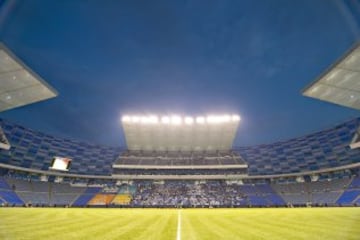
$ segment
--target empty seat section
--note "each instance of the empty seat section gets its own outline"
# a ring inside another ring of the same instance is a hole
[[[360,189],[360,177],[355,177],[357,178],[354,178],[349,186],[349,189]]]
[[[68,184],[63,184],[55,183],[50,187],[52,188],[51,195],[51,199],[50,204],[53,205],[70,205],[75,201],[78,196],[84,192],[86,188],[84,187],[72,187],[72,186]]]
[[[24,201],[24,203],[34,205],[49,205],[50,201],[49,187],[49,183],[47,182],[37,182],[35,181],[31,182],[22,180],[18,180],[12,183],[16,185],[16,192]]]
[[[250,195],[249,194],[248,199],[250,203],[250,205],[257,206],[265,206],[269,205],[268,201],[263,197],[262,196]]]
[[[10,190],[0,190],[0,197],[5,203],[17,205],[23,205],[24,203],[19,197],[16,193]]]
[[[338,199],[341,194],[341,192],[315,192],[313,193],[312,194],[312,198],[311,202],[315,204],[331,204],[335,203],[337,199]]]
[[[94,195],[101,191],[101,188],[97,187],[90,187],[86,189],[84,193],[83,193],[76,199],[72,205],[75,206],[83,206],[87,205],[90,200],[94,197]]]
[[[23,205],[24,203],[20,197],[15,193],[7,182],[7,179],[0,177],[0,202],[1,206],[3,204],[19,205]]]
[[[270,205],[284,205],[286,204],[284,200],[278,195],[275,193],[270,194],[266,195],[266,199],[272,204]]]
[[[6,180],[9,186],[16,191],[32,191],[31,182],[31,181],[22,180],[9,178]]]
[[[352,204],[360,195],[360,190],[346,190],[337,201],[338,204]]]
[[[37,192],[38,193],[32,192],[17,192],[17,193],[23,200],[25,204],[38,205],[48,205],[49,203],[49,193],[47,192],[43,193]]]
[[[1,177],[0,178],[0,189],[5,189],[10,190],[11,189],[7,182]]]

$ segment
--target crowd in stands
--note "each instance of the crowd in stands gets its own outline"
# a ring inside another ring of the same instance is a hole
[[[246,200],[246,195],[242,193],[239,185],[228,185],[222,181],[207,181],[203,183],[199,183],[182,181],[169,181],[165,183],[137,183],[137,193],[134,197],[132,204],[136,206],[211,206],[238,206],[243,205]]]
[[[349,145],[360,123],[359,117],[329,129],[301,137],[275,143],[246,147],[236,147],[236,151],[214,152],[156,152],[126,151],[122,148],[103,146],[56,137],[32,130],[10,122],[0,119],[0,124],[4,131],[0,127],[0,143],[9,145],[9,149],[3,147],[0,151],[0,163],[35,170],[48,170],[53,156],[70,156],[73,160],[69,173],[83,175],[95,175],[99,178],[84,179],[82,175],[78,178],[66,177],[59,179],[53,175],[45,176],[0,169],[0,205],[56,206],[119,205],[124,204],[135,207],[171,207],[175,206],[192,207],[216,207],[273,206],[338,205],[347,206],[360,205],[360,170],[356,173],[351,170],[320,175],[317,180],[307,176],[300,181],[293,178],[238,181],[212,180],[170,180],[164,181],[136,180],[126,183],[120,183],[115,179],[107,179],[114,175],[161,175],[179,175],[184,179],[189,177],[184,175],[242,175],[247,173],[251,177],[262,177],[273,174],[298,173],[341,167],[360,163],[360,149],[351,149]],[[143,169],[120,167],[122,165],[137,165]],[[183,166],[200,166],[205,169],[180,168]],[[157,166],[171,166],[174,168],[156,169]],[[222,168],[227,165],[237,165],[230,168]],[[216,169],[211,169],[208,165],[215,165]],[[5,135],[11,143],[11,149]]]
[[[97,205],[110,206],[126,205],[132,207],[239,207],[258,206],[262,207],[269,206],[294,206],[317,205],[325,206],[336,205],[351,206],[360,205],[360,177],[342,178],[338,179],[304,182],[281,183],[277,182],[261,182],[245,183],[241,181],[209,180],[192,181],[188,180],[169,180],[165,181],[157,180],[138,180],[125,183],[117,183],[110,181],[105,184],[105,180],[93,185],[79,186],[67,183],[43,182],[32,178],[22,179],[7,175],[0,178],[0,205],[8,204],[13,205],[42,206],[80,206]]]

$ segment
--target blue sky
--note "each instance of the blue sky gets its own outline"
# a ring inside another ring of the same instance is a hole
[[[240,146],[273,142],[311,133],[360,115],[357,111],[301,96],[301,90],[318,76],[348,49],[359,40],[360,5],[358,1],[313,0],[295,1],[282,0],[234,1],[189,0],[175,1],[162,0],[102,1],[69,1],[28,0],[24,1],[4,1],[0,10],[0,38],[12,51],[59,92],[58,98],[0,113],[0,117],[11,120],[31,128],[59,136],[114,146],[125,144],[119,118],[122,114],[173,113],[194,115],[212,113],[238,113],[243,117],[234,145]]]

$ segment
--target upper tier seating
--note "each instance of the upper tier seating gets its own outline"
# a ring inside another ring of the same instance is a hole
[[[73,159],[69,173],[97,175],[112,175],[112,166],[120,155],[128,158],[118,158],[117,163],[125,164],[146,165],[152,164],[161,165],[169,165],[169,157],[171,166],[188,165],[206,165],[213,164],[222,165],[247,163],[249,175],[267,175],[272,174],[295,173],[337,167],[354,163],[360,163],[360,149],[350,149],[349,144],[360,123],[360,118],[356,118],[329,129],[301,137],[275,143],[246,147],[236,147],[234,151],[242,157],[226,157],[217,152],[214,156],[206,156],[196,153],[190,158],[180,157],[168,152],[168,158],[158,158],[155,154],[151,160],[135,154],[135,158],[129,159],[130,155],[126,155],[122,148],[101,146],[67,139],[59,138],[26,128],[16,124],[0,119],[0,124],[12,147],[8,150],[0,149],[0,163],[35,169],[48,170],[53,156],[68,156]]]
[[[259,145],[247,147],[239,147],[234,149],[245,159],[249,166],[248,171],[250,175],[267,175],[272,174],[295,173],[307,171],[311,171],[341,166],[348,164],[356,163],[360,163],[360,149],[350,149],[349,145],[360,123],[360,118],[356,118],[332,128],[301,137],[275,143]]]
[[[68,139],[58,138],[53,136],[29,129],[13,123],[0,119],[0,125],[5,133],[12,147],[10,150],[0,150],[0,163],[10,164],[16,166],[35,169],[48,170],[53,157],[57,156],[61,157],[68,156],[73,160],[71,166],[70,173],[101,175],[110,175],[111,171],[111,166],[122,150],[120,147],[110,147],[97,145]]]

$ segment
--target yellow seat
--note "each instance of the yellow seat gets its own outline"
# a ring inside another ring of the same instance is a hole
[[[88,204],[91,205],[106,205],[110,204],[113,199],[114,199],[115,195],[116,194],[97,194],[90,200]]]
[[[119,205],[129,205],[132,199],[131,195],[127,194],[119,194],[117,195],[116,195],[112,201],[112,204]]]

